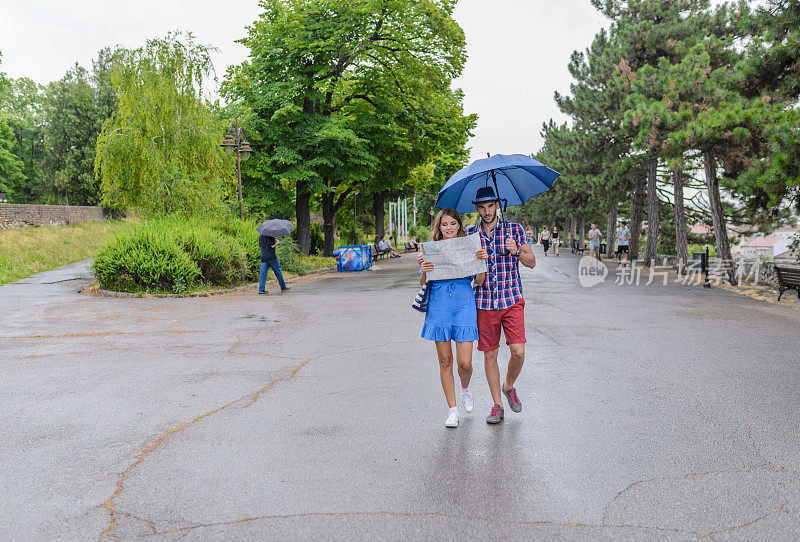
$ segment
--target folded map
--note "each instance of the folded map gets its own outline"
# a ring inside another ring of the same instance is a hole
[[[438,241],[422,243],[425,261],[433,261],[434,269],[426,273],[427,280],[444,280],[471,276],[487,271],[486,260],[476,258],[475,253],[482,248],[479,232],[468,236]]]

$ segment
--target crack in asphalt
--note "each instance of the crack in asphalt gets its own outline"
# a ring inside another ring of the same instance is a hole
[[[155,330],[151,331],[129,331],[84,333],[64,334],[39,334],[23,336],[0,336],[0,339],[12,340],[13,339],[29,339],[52,338],[78,338],[129,335],[155,334],[160,333],[204,333],[208,330]]]
[[[159,536],[173,534],[180,534],[175,540],[180,540],[193,531],[200,529],[225,526],[235,526],[251,522],[280,519],[314,518],[383,517],[412,518],[430,518],[453,519],[461,521],[473,521],[486,522],[498,525],[541,526],[596,529],[624,529],[698,535],[702,535],[713,539],[713,535],[729,532],[750,526],[770,516],[782,512],[786,505],[748,522],[725,529],[709,532],[694,530],[633,524],[609,524],[604,522],[600,524],[569,521],[535,520],[516,520],[479,516],[430,512],[402,512],[380,511],[330,512],[313,512],[290,514],[274,514],[248,517],[230,521],[224,521],[191,525],[186,527],[157,531],[142,537]]]
[[[338,352],[327,353],[307,359],[294,368],[290,376],[274,379],[268,384],[255,391],[244,395],[212,410],[197,416],[193,419],[171,429],[162,434],[153,442],[134,457],[134,461],[124,470],[117,475],[116,490],[102,505],[109,511],[109,524],[100,536],[100,540],[104,540],[116,527],[118,523],[118,516],[125,514],[117,509],[115,502],[124,490],[124,483],[133,469],[143,462],[145,458],[160,446],[172,435],[181,431],[206,418],[222,411],[233,405],[249,398],[251,399],[242,409],[247,408],[257,401],[266,392],[273,388],[276,384],[294,379],[306,365],[313,361],[328,357],[343,355],[354,352],[384,347],[390,345],[417,342],[416,340],[393,341],[382,344],[350,349]]]

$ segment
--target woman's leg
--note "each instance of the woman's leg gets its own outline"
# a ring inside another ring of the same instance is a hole
[[[472,340],[467,342],[456,342],[456,352],[458,372],[461,382],[461,388],[465,389],[468,388],[472,374],[472,362],[473,344]]]
[[[443,390],[449,407],[456,407],[455,386],[452,367],[453,363],[453,356],[450,341],[435,341],[440,368],[440,378]]]

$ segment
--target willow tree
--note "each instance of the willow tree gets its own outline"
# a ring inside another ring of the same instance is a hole
[[[224,128],[203,99],[204,84],[213,73],[210,57],[211,47],[195,44],[192,34],[170,34],[164,38],[150,39],[142,48],[117,51],[111,76],[118,100],[118,110],[105,123],[98,139],[95,172],[101,178],[102,202],[107,206],[139,209],[149,215],[177,214],[183,216],[214,214],[221,211],[224,198],[232,193],[233,168],[220,149],[219,143]]]

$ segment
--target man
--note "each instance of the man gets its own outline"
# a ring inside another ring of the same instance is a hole
[[[265,289],[268,271],[272,269],[279,283],[282,292],[291,289],[285,284],[279,261],[276,254],[275,248],[279,242],[276,238],[264,235],[258,236],[261,253],[258,294],[265,294],[269,293]]]
[[[389,251],[390,258],[398,258],[400,257],[396,252],[394,249],[394,237],[390,236],[386,246],[388,247]]]
[[[466,231],[467,235],[479,232],[483,248],[475,255],[480,258],[488,258],[486,281],[474,288],[477,306],[477,318],[479,338],[478,350],[484,352],[485,372],[494,404],[486,421],[491,424],[499,423],[504,417],[501,389],[506,398],[512,411],[521,412],[522,405],[514,385],[524,363],[525,345],[524,303],[519,267],[519,262],[532,269],[536,263],[535,257],[521,225],[498,219],[499,200],[492,187],[484,187],[478,190],[473,204],[480,217],[480,224],[469,226]],[[501,327],[511,353],[505,380],[501,386],[498,359]]]
[[[631,236],[630,230],[629,230],[625,221],[621,221],[621,225],[616,232],[616,237],[618,246],[617,251],[618,262],[622,264],[627,264],[627,261],[629,253],[629,243]]]
[[[380,254],[391,254],[391,247],[384,234],[379,241],[377,247]]]
[[[590,257],[594,257],[595,261],[599,261],[600,238],[604,235],[596,227],[596,223],[591,223],[591,228],[588,234],[589,242]]]

